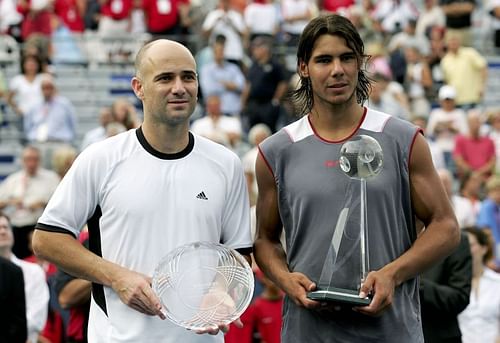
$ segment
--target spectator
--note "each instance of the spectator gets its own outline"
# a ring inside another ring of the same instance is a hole
[[[190,4],[189,0],[143,0],[142,5],[144,13],[147,31],[155,37],[169,35],[174,35],[177,40],[183,40],[182,35],[187,34],[191,23],[189,16]]]
[[[21,37],[24,42],[33,34],[40,34],[50,38],[52,31],[51,20],[53,13],[52,2],[48,0],[21,0],[17,2],[17,11],[23,15],[23,19],[21,23]]]
[[[446,52],[446,48],[444,38],[444,28],[442,27],[435,26],[430,29],[429,37],[430,47],[430,51],[429,55],[425,57],[431,71],[432,81],[432,90],[427,93],[430,102],[434,105],[438,105],[438,94],[439,90],[444,84],[444,75],[443,71],[441,67],[441,59],[445,56]]]
[[[371,14],[374,19],[380,21],[383,31],[390,35],[400,32],[406,27],[407,23],[411,20],[415,21],[419,17],[419,12],[411,0],[381,0],[376,3],[376,6]]]
[[[244,53],[243,42],[246,40],[247,30],[242,14],[231,8],[230,4],[230,0],[219,0],[218,8],[211,11],[207,14],[202,26],[202,31],[205,37],[209,37],[209,43],[212,43],[217,35],[222,35],[226,37],[226,42],[224,52],[225,59],[242,67],[242,63],[244,58]]]
[[[240,68],[232,63],[227,62],[224,58],[225,40],[221,35],[213,44],[213,55],[214,61],[206,64],[202,68],[200,72],[200,86],[203,97],[207,98],[214,94],[220,96],[221,110],[224,115],[233,116],[239,116],[241,112],[241,96],[245,83],[245,77]]]
[[[457,135],[454,148],[453,155],[454,162],[457,168],[458,175],[461,179],[465,173],[476,173],[484,180],[491,176],[495,169],[496,161],[495,145],[492,139],[487,136],[483,135],[480,131],[482,123],[481,113],[477,110],[470,110],[468,114],[468,123],[469,131],[467,135]]]
[[[244,12],[244,20],[249,32],[250,43],[256,36],[264,36],[274,39],[280,27],[280,12],[276,4],[271,0],[254,0],[247,5]]]
[[[472,38],[472,14],[476,6],[476,0],[439,0],[439,4],[443,11],[446,19],[446,35],[458,36],[461,42],[466,46],[472,46],[473,43]]]
[[[23,166],[22,170],[10,174],[0,185],[0,209],[7,213],[11,219],[15,241],[14,242],[13,252],[18,258],[23,259],[31,254],[29,242],[29,235],[33,230],[35,225],[45,206],[58,184],[60,179],[55,172],[40,167],[40,154],[38,149],[32,146],[28,146],[23,149],[22,156],[22,162]]]
[[[85,30],[84,16],[87,9],[87,2],[79,0],[54,0],[54,13],[62,23],[63,27],[64,26],[72,32],[81,33]]]
[[[487,61],[478,51],[470,47],[461,46],[460,36],[456,34],[447,34],[446,42],[447,44],[447,52],[441,61],[441,65],[444,75],[444,80],[447,84],[452,86],[456,91],[456,104],[461,107],[467,109],[479,105],[483,98],[486,86],[487,70]]]
[[[126,98],[120,97],[115,100],[111,105],[111,109],[113,120],[122,124],[126,127],[127,130],[139,127],[141,123],[140,119],[138,117],[137,112],[133,104]]]
[[[436,144],[434,140],[426,135],[425,131],[427,127],[427,119],[429,118],[416,116],[411,119],[411,122],[422,129],[422,131],[427,138],[427,143],[428,143],[432,158],[435,169],[437,170],[446,168],[443,151],[440,146]]]
[[[487,110],[487,119],[490,129],[488,136],[493,140],[495,144],[496,158],[496,170],[500,172],[500,106],[495,108],[491,108]]]
[[[473,263],[473,267],[472,290],[470,296],[470,303],[458,317],[463,343],[498,343],[500,340],[500,328],[498,323],[500,322],[500,294],[497,289],[500,289],[500,275],[488,268],[487,263],[492,254],[491,243],[487,234],[483,231],[476,227],[471,227],[464,229],[469,236],[470,247]]]
[[[13,343],[26,343],[27,337],[26,303],[24,289],[24,281],[22,269],[7,259],[0,256],[0,302],[2,305],[0,308],[0,342]],[[3,224],[0,219],[0,241],[3,240]]]
[[[468,128],[466,114],[462,109],[456,108],[455,103],[456,92],[453,87],[446,85],[440,88],[439,93],[440,107],[432,110],[429,116],[426,132],[436,143],[441,149],[443,151],[446,167],[448,169],[454,173],[455,169],[452,156],[455,145],[455,137],[459,134],[467,134]]]
[[[77,156],[77,150],[70,146],[64,146],[55,150],[52,157],[52,169],[57,173],[61,180],[68,171],[73,163]]]
[[[368,101],[368,105],[375,110],[384,112],[385,113],[390,113],[394,116],[404,119],[409,119],[409,115],[408,111],[401,103],[395,94],[390,89],[391,80],[387,76],[377,72],[373,76],[373,82],[371,86],[371,90],[370,95]]]
[[[424,6],[423,10],[418,17],[415,31],[417,35],[421,36],[425,36],[429,37],[431,29],[434,27],[444,27],[446,22],[445,21],[445,17],[442,8],[438,4],[438,0],[424,0]]]
[[[453,207],[460,228],[464,228],[470,226],[476,225],[476,213],[474,207],[470,201],[454,191],[454,186],[455,182],[454,178],[452,174],[449,170],[445,169],[439,169],[438,174],[443,184],[444,188]]]
[[[356,4],[356,0],[320,0],[318,8],[319,6],[320,11],[323,11],[331,13],[341,12],[348,12],[348,11],[352,6]]]
[[[255,268],[255,275],[258,280],[263,286],[263,290],[254,300],[242,316],[243,328],[237,328],[233,323],[229,332],[225,336],[225,343],[243,343],[245,342],[252,343],[256,336],[260,342],[271,343],[281,343],[280,335],[281,331],[282,321],[281,315],[282,311],[284,294],[270,279],[266,277],[258,267]]]
[[[46,168],[51,168],[52,156],[54,150],[63,146],[71,146],[76,138],[76,115],[74,105],[65,97],[57,94],[57,89],[54,78],[49,75],[44,75],[41,82],[41,87],[43,96],[43,100],[35,104],[26,114],[24,120],[24,132],[27,140],[30,144],[35,145],[40,149],[42,162]]]
[[[428,116],[431,110],[431,106],[426,96],[428,91],[432,89],[432,80],[431,71],[420,50],[417,46],[413,46],[409,45],[404,49],[404,53],[406,62],[406,72],[405,83],[410,105],[412,115],[421,116]]]
[[[272,52],[272,41],[263,37],[257,37],[252,43],[252,52],[253,60],[248,72],[246,84],[242,97],[243,110],[242,115],[242,119],[244,123],[244,129],[247,133],[249,128],[259,123],[265,123],[274,133],[277,129],[277,124],[280,114],[280,103],[282,98],[287,90],[288,86],[284,68],[277,60],[273,59]]]
[[[484,196],[483,191],[484,181],[481,176],[476,173],[466,173],[459,182],[459,188],[458,192],[461,197],[467,201],[468,201],[473,210],[474,218],[473,224],[467,226],[476,226],[477,220],[481,205],[481,201]]]
[[[222,144],[232,149],[234,149],[241,139],[242,132],[241,123],[239,118],[224,115],[221,111],[221,98],[217,95],[209,95],[206,100],[206,116],[195,120],[192,124],[191,127],[192,132],[205,137]]]
[[[12,109],[20,118],[22,123],[22,117],[37,103],[43,99],[41,87],[41,82],[43,78],[42,67],[42,62],[37,56],[27,55],[21,59],[21,74],[16,75],[9,81],[9,91],[6,100]]]
[[[112,112],[110,107],[102,107],[99,111],[99,126],[94,128],[89,131],[85,133],[80,148],[81,151],[91,144],[102,140],[107,138],[106,129],[107,125],[113,121],[113,117]]]
[[[493,260],[488,262],[490,268],[500,272],[500,223],[498,220],[500,209],[500,176],[494,175],[486,182],[487,197],[481,204],[479,214],[477,220],[477,226],[486,229],[489,235],[492,239],[493,247]]]
[[[44,272],[40,266],[34,263],[24,261],[18,258],[12,251],[14,244],[14,238],[13,229],[10,224],[9,218],[3,213],[0,213],[0,256],[9,260],[21,268],[23,273],[26,304],[26,311],[28,338],[27,342],[37,342],[38,337],[46,322],[48,309],[49,297],[49,291]],[[1,306],[6,306],[3,302]]]
[[[284,41],[287,46],[294,47],[297,45],[300,35],[302,31],[309,21],[317,15],[317,8],[313,2],[308,0],[281,0],[281,12],[282,22],[281,29],[284,36]]]
[[[254,206],[256,203],[258,193],[257,182],[255,174],[255,164],[258,154],[258,145],[273,133],[267,125],[261,123],[253,126],[249,131],[248,136],[248,140],[252,147],[250,151],[249,151],[243,156],[242,161],[244,169],[247,182],[247,186],[249,191],[250,201],[250,205]]]
[[[102,0],[100,3],[100,17],[98,25],[98,33],[101,38],[113,38],[117,36],[122,36],[127,32],[129,32],[130,24],[130,17],[133,6],[133,0]]]

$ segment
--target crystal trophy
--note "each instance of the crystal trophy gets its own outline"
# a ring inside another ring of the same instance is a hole
[[[373,138],[366,135],[358,135],[343,144],[340,150],[339,164],[342,171],[350,178],[347,189],[343,207],[338,216],[328,251],[317,286],[316,290],[308,293],[308,298],[319,301],[333,302],[349,306],[366,306],[372,301],[370,296],[363,298],[359,297],[360,288],[369,270],[369,260],[367,238],[367,212],[366,185],[367,179],[376,176],[381,171],[383,164],[383,155],[381,145]]]
[[[178,247],[161,259],[153,274],[152,285],[153,290],[161,300],[164,313],[169,320],[178,325],[191,330],[199,330],[214,329],[221,325],[227,325],[240,317],[250,303],[253,295],[254,283],[253,271],[243,256],[236,251],[221,244],[209,242],[195,242]]]

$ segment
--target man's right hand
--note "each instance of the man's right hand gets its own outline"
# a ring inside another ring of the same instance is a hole
[[[282,287],[285,292],[296,305],[311,309],[319,307],[320,303],[311,299],[307,298],[307,293],[316,289],[316,284],[312,281],[305,275],[299,272],[291,272],[287,277],[285,282],[282,285]]]
[[[135,310],[147,315],[158,316],[162,319],[166,319],[166,317],[161,310],[163,309],[160,301],[151,288],[151,278],[139,273],[130,270],[122,269],[111,285],[113,289],[119,296],[122,302]]]

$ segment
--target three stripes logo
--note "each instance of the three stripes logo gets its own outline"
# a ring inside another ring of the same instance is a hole
[[[208,200],[208,198],[205,194],[204,191],[200,192],[196,197],[198,199],[204,200]]]

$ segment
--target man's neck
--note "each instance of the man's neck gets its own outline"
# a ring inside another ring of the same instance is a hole
[[[189,142],[188,126],[185,124],[179,124],[179,126],[172,127],[165,125],[159,125],[157,124],[153,127],[144,122],[142,126],[142,131],[147,142],[156,150],[162,153],[168,154],[172,154],[181,152],[188,146]]]
[[[358,126],[363,116],[364,108],[356,103],[350,103],[350,104],[334,106],[314,106],[311,112],[310,117],[311,122],[316,132],[324,139],[335,141],[342,140],[352,134],[353,132]]]

